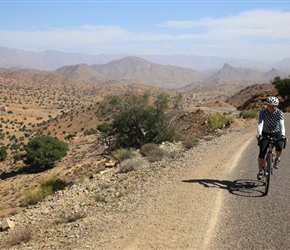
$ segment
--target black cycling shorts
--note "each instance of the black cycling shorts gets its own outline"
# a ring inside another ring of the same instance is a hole
[[[264,139],[260,141],[259,145],[260,149],[259,154],[259,158],[264,158],[266,154],[268,141],[267,139]],[[262,134],[263,137],[268,137],[266,136],[274,137],[278,139],[282,138],[281,137],[281,132],[271,133],[267,133],[263,131]],[[282,150],[284,143],[282,140],[278,140],[280,141],[275,141],[275,143],[274,145],[276,149],[276,151],[282,151]]]

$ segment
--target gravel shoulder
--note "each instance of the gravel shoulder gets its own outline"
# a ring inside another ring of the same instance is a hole
[[[222,190],[214,188],[205,188],[204,183],[215,182],[222,181],[225,176],[228,172],[233,171],[243,150],[253,138],[255,130],[251,129],[233,133],[206,143],[198,149],[194,149],[185,153],[183,159],[175,163],[176,169],[180,168],[179,171],[174,170],[174,176],[167,185],[161,185],[157,187],[146,207],[142,209],[135,221],[131,223],[124,240],[116,242],[119,249],[207,249],[215,227],[222,204]]]
[[[218,214],[221,209],[223,197],[220,189],[206,188],[210,180],[216,183],[224,179],[227,173],[233,171],[243,150],[253,138],[256,131],[253,123],[243,127],[232,129],[223,135],[208,141],[204,141],[196,147],[189,150],[183,150],[180,145],[164,144],[163,146],[169,153],[170,157],[142,170],[117,175],[110,172],[85,180],[80,184],[58,193],[35,206],[27,208],[23,213],[17,214],[10,218],[15,224],[15,232],[19,231],[21,227],[34,233],[31,241],[7,248],[8,239],[14,236],[9,232],[0,232],[1,249],[100,249],[104,250],[121,249],[206,249],[214,233],[216,223],[218,223]],[[78,214],[86,215],[82,218],[72,222],[64,222],[64,218]],[[105,202],[96,202],[96,197],[106,197]]]

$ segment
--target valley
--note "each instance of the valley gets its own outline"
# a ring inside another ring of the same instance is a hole
[[[8,147],[9,154],[6,160],[0,163],[0,218],[19,216],[25,221],[20,214],[30,213],[28,208],[21,206],[24,191],[28,189],[37,188],[40,180],[47,179],[57,176],[67,181],[73,186],[86,186],[85,190],[91,192],[98,187],[108,185],[113,193],[119,193],[122,200],[122,204],[127,202],[126,185],[131,185],[135,188],[137,193],[146,186],[146,182],[156,182],[149,166],[140,171],[134,171],[118,176],[114,160],[110,155],[106,155],[106,146],[103,142],[101,133],[86,135],[85,130],[96,129],[98,124],[104,121],[99,112],[102,102],[109,96],[119,96],[123,98],[130,95],[148,94],[153,100],[159,94],[169,95],[172,108],[175,98],[180,97],[179,109],[174,111],[174,123],[179,134],[183,137],[190,135],[198,135],[202,138],[200,144],[207,143],[207,138],[217,140],[221,136],[229,136],[233,133],[237,135],[246,128],[254,125],[253,120],[245,120],[239,117],[240,108],[257,110],[263,107],[265,99],[268,95],[277,95],[276,89],[268,82],[252,83],[241,80],[215,80],[186,85],[178,90],[160,87],[159,83],[146,84],[137,79],[109,79],[103,75],[97,74],[85,65],[71,66],[54,72],[40,71],[36,70],[0,69],[1,133],[1,146]],[[24,146],[33,136],[41,134],[51,135],[69,143],[70,150],[67,156],[56,163],[55,167],[43,172],[31,174],[20,172],[24,165],[21,161],[15,160],[15,155],[22,154],[17,145]],[[160,168],[162,164],[170,165],[172,160],[178,163],[180,156],[187,154],[180,141],[172,144],[164,144],[168,155],[164,162],[152,164],[154,174],[172,176]],[[207,125],[209,115],[213,112],[221,112],[230,117],[230,122],[225,128],[215,131],[209,130]],[[105,188],[92,196],[103,195],[108,197],[106,203],[98,202],[84,198],[95,209],[105,209],[106,205],[111,206],[116,203],[115,197],[111,197]],[[243,105],[259,92],[258,101],[252,101],[259,106]],[[68,213],[68,204],[62,200],[62,208],[67,210],[63,213]],[[45,201],[38,209],[48,210]],[[137,197],[129,199],[136,199],[142,203],[142,199],[139,193]],[[164,71],[159,77],[159,81],[163,78]],[[164,185],[170,180],[164,179]],[[63,194],[71,192],[67,189]],[[142,74],[137,77],[142,80]],[[134,182],[135,177],[139,182]],[[115,167],[103,167],[107,165]],[[179,77],[173,80],[178,81]]]

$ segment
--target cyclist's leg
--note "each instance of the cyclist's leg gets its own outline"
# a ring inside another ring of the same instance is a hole
[[[257,179],[260,180],[263,178],[263,170],[262,170],[264,166],[264,160],[267,148],[267,145],[268,141],[264,139],[260,141],[259,146],[258,164],[258,170]]]
[[[282,154],[283,143],[285,142],[282,141],[276,141],[275,144],[276,157],[275,161],[274,168],[278,169],[279,168],[280,158],[280,157]],[[281,139],[281,133],[278,133],[274,136],[279,139],[280,137]]]
[[[282,141],[278,141],[275,146],[276,150],[276,157],[274,165],[274,168],[278,169],[279,168],[279,164],[281,160],[280,157],[282,154],[282,149],[283,143]]]
[[[258,163],[258,170],[263,169],[264,164],[264,160],[266,153],[267,148],[268,140],[264,139],[260,141],[259,148]]]

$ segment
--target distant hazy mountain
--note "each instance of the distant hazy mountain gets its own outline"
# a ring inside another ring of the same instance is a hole
[[[0,68],[3,77],[12,76],[16,80],[25,78],[29,81],[36,81],[41,83],[60,82],[65,83],[69,81],[97,84],[106,84],[118,81],[130,83],[137,83],[144,84],[165,89],[185,91],[197,91],[231,85],[248,86],[257,83],[268,83],[277,76],[283,77],[288,77],[288,73],[274,68],[266,71],[245,67],[235,67],[227,63],[217,70],[199,71],[190,68],[168,65],[163,65],[151,62],[142,58],[134,56],[128,56],[120,59],[112,60],[106,63],[100,64],[87,64],[83,63],[71,65],[62,66],[55,70],[51,71],[34,69]]]
[[[111,61],[105,64],[94,64],[90,66],[82,64],[62,67],[55,71],[59,74],[86,82],[99,83],[105,83],[109,80],[125,80],[143,83],[145,84],[168,89],[184,89],[188,90],[192,89],[207,89],[216,86],[227,84],[246,86],[257,83],[269,82],[277,76],[283,77],[287,77],[287,73],[273,69],[269,71],[264,71],[246,68],[237,68],[230,65],[226,64],[219,70],[212,72],[197,71],[189,68],[185,68],[168,65],[162,65],[153,63],[141,58],[133,56],[129,56],[121,59]]]
[[[109,77],[93,69],[93,68],[86,64],[76,64],[78,65],[68,66],[64,66],[54,71],[66,77],[74,78],[86,83],[92,83],[90,82],[98,83],[102,83],[109,80]]]
[[[197,71],[214,70],[219,70],[226,64],[239,68],[252,68],[256,70],[265,70],[267,71],[273,68],[282,71],[290,73],[290,58],[286,58],[280,61],[261,61],[246,59],[225,58],[219,57],[210,57],[191,55],[140,55],[118,54],[102,54],[94,55],[78,53],[67,53],[51,50],[40,52],[34,52],[17,49],[12,49],[5,47],[0,47],[0,67],[5,68],[30,68],[42,70],[48,70],[52,71],[64,66],[80,64],[86,64],[90,65],[99,64],[103,64],[129,56],[134,56],[145,59],[155,64],[168,65],[185,68],[193,69]]]
[[[152,63],[144,59],[137,57],[129,56],[124,58],[112,61],[106,64],[99,65],[95,64],[90,66],[93,68],[104,75],[105,75],[112,79],[123,79],[132,80],[160,87],[169,88],[177,88],[188,84],[194,81],[201,81],[208,77],[204,74],[192,69],[168,65],[163,65]]]

